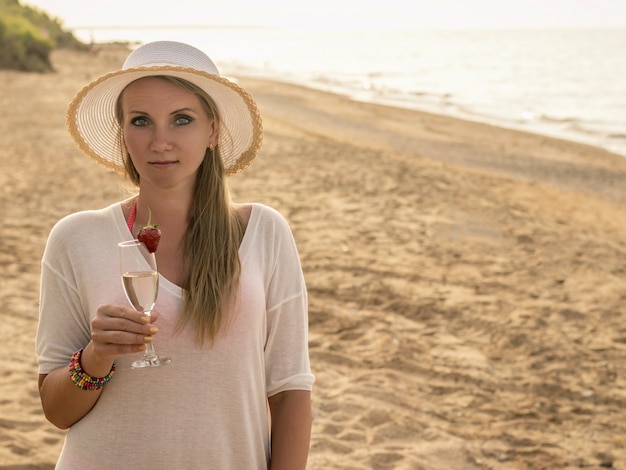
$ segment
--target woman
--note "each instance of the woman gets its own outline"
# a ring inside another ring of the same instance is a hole
[[[139,187],[138,195],[104,209],[73,214],[59,221],[50,233],[42,263],[40,319],[37,337],[40,394],[45,415],[58,428],[69,429],[57,469],[137,468],[294,469],[306,467],[311,425],[311,391],[313,380],[308,359],[306,290],[295,244],[287,223],[275,210],[259,204],[234,205],[230,200],[226,178],[250,166],[262,142],[260,114],[252,97],[237,85],[219,76],[216,66],[204,53],[186,44],[164,41],[145,44],[131,53],[121,70],[104,75],[81,90],[70,105],[67,121],[72,138],[89,157],[114,170],[125,173]],[[133,239],[150,218],[159,224],[161,238],[156,253],[159,275],[159,293],[154,313],[150,318],[130,308],[123,292],[119,273],[118,242]],[[130,366],[153,340],[158,354],[171,358],[171,364],[134,371]]]

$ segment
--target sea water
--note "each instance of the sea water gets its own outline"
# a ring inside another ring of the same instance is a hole
[[[196,45],[212,57],[223,75],[245,75],[287,81],[347,95],[355,99],[417,109],[505,126],[597,145],[626,156],[626,29],[562,29],[506,30],[323,31],[264,28],[190,26],[178,27],[75,29],[76,35],[84,40],[104,41],[121,40],[141,43],[161,39],[177,40]]]

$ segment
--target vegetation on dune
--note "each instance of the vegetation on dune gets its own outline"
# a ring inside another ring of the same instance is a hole
[[[50,52],[56,48],[66,48],[85,49],[89,47],[77,40],[72,33],[65,31],[59,21],[50,17],[47,13],[28,6],[21,5],[19,0],[0,0],[0,69],[10,69],[23,71],[42,72],[51,71]]]

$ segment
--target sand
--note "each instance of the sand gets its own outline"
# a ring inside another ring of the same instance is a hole
[[[418,112],[352,102],[345,98],[282,83],[240,78],[239,82],[256,96],[265,120],[265,144],[257,161],[247,172],[230,180],[236,200],[268,203],[289,218],[298,244],[310,293],[310,339],[312,367],[317,378],[314,393],[314,420],[309,469],[626,469],[626,245],[626,158],[589,146]],[[0,270],[0,306],[0,469],[52,469],[65,435],[46,421],[39,405],[34,339],[38,312],[39,263],[50,227],[62,216],[78,210],[101,207],[126,196],[121,179],[82,156],[70,140],[64,125],[65,107],[80,85],[120,65],[127,52],[120,47],[106,47],[93,54],[59,51],[52,58],[58,73],[49,76],[0,71]]]

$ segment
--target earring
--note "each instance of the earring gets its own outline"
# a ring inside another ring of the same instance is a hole
[[[209,147],[208,147],[211,152],[213,151],[213,144],[209,144]]]

